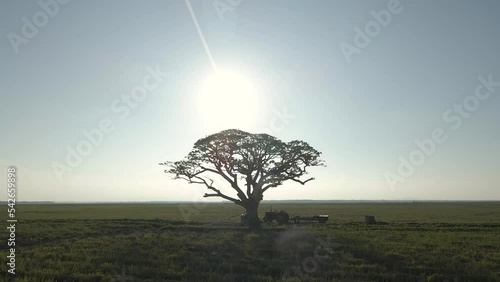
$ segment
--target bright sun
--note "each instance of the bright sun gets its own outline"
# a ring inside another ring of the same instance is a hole
[[[257,92],[250,79],[236,72],[229,72],[220,71],[207,78],[201,85],[198,95],[198,113],[206,130],[213,132],[224,129],[234,128],[243,129],[248,129],[253,126],[257,117],[258,105],[259,101]]]

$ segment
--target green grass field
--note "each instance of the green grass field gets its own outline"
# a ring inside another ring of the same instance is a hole
[[[16,273],[17,281],[450,281],[500,281],[500,203],[379,203],[312,204],[273,203],[273,208],[298,215],[330,214],[328,224],[306,223],[284,225],[263,225],[261,229],[251,230],[239,223],[240,207],[230,204],[210,204],[202,207],[188,204],[17,205],[16,207]],[[1,280],[7,281],[7,232],[4,226],[1,236]],[[364,215],[374,215],[380,224],[368,225],[364,223]],[[264,203],[260,209],[261,216],[270,206]]]

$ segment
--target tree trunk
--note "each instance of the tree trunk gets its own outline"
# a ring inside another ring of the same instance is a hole
[[[259,225],[261,222],[259,218],[258,211],[258,207],[260,202],[255,202],[251,201],[253,202],[248,202],[245,206],[247,216],[247,220],[249,225]]]

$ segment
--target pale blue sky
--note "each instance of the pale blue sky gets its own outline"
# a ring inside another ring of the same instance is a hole
[[[264,199],[403,199],[500,200],[500,130],[500,87],[478,106],[456,131],[443,119],[442,114],[474,93],[479,77],[492,75],[493,81],[500,81],[500,3],[496,1],[400,1],[401,12],[393,15],[390,21],[361,53],[352,55],[349,64],[340,47],[342,42],[354,45],[355,27],[364,28],[373,18],[370,12],[385,9],[391,1],[261,1],[243,0],[220,18],[211,0],[192,1],[192,7],[218,69],[240,73],[248,77],[258,91],[259,109],[250,131],[259,132],[275,118],[274,111],[285,108],[296,116],[283,129],[272,134],[286,141],[297,139],[305,140],[322,152],[328,167],[311,170],[316,180],[303,187],[289,184],[269,192]],[[99,201],[160,200],[200,200],[203,188],[171,180],[156,163],[183,158],[196,140],[212,132],[203,127],[198,113],[196,89],[213,70],[185,2],[177,1],[74,1],[59,6],[59,10],[27,43],[19,45],[17,55],[8,37],[12,33],[22,36],[23,16],[30,21],[41,8],[37,1],[1,1],[0,6],[1,117],[0,164],[3,170],[10,164],[19,168],[19,200]],[[448,136],[413,174],[391,189],[385,178],[386,172],[397,173],[400,155],[406,158],[417,148],[413,141],[429,138],[434,128],[442,128]],[[74,148],[85,138],[81,131],[98,128],[100,121],[109,118],[115,131],[104,135],[103,142],[59,181],[52,167],[54,162],[65,163],[66,145]],[[113,102],[143,82],[148,66],[169,74],[124,119],[112,108]],[[6,182],[5,173],[0,173],[0,181]],[[232,100],[239,107],[243,102]]]

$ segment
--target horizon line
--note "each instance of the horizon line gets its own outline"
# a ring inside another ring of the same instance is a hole
[[[475,199],[471,200],[457,200],[449,199],[445,200],[435,199],[392,199],[388,200],[384,199],[345,199],[325,200],[303,199],[289,199],[285,200],[264,200],[260,203],[271,202],[404,202],[408,203],[415,202],[500,202],[500,199],[494,200],[479,200]],[[159,204],[164,203],[172,204],[179,203],[199,203],[199,201],[166,200],[162,201],[59,201],[37,200],[28,200],[24,201],[17,201],[16,204],[29,203],[39,203],[62,204],[128,204],[135,203],[140,204],[155,203]],[[204,203],[211,204],[234,204],[230,201],[208,201]],[[2,200],[0,203],[8,203]]]

